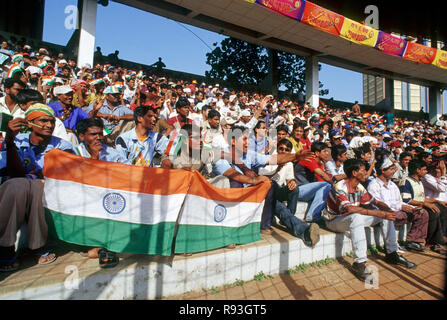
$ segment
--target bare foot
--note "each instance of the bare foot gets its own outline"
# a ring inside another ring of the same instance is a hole
[[[90,259],[94,259],[99,258],[99,253],[98,253],[100,249],[103,249],[99,247],[97,248],[93,248],[89,250],[87,255]]]

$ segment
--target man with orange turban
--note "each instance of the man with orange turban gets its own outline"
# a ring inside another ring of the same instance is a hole
[[[30,106],[25,114],[25,119],[17,118],[9,121],[5,140],[0,155],[0,163],[5,163],[6,167],[2,171],[7,175],[6,182],[0,185],[0,272],[10,272],[19,268],[15,246],[17,232],[26,221],[28,234],[28,247],[38,257],[37,264],[47,264],[56,260],[56,255],[45,248],[48,231],[42,200],[44,184],[42,172],[44,164],[44,154],[55,148],[74,153],[72,145],[68,142],[52,135],[55,125],[54,111],[49,107],[40,103]],[[28,127],[31,132],[19,133]]]

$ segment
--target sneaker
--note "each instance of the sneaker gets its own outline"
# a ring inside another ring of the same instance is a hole
[[[371,274],[366,265],[366,262],[359,263],[355,262],[354,262],[352,266],[352,270],[355,276],[362,281],[365,281]]]
[[[317,243],[319,242],[320,238],[319,228],[318,224],[314,223],[311,223],[304,233],[304,240],[303,240],[306,246],[308,246],[312,248],[314,248]]]

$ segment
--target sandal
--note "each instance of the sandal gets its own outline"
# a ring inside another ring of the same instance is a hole
[[[119,259],[116,253],[107,250],[107,249],[104,248],[98,251],[99,257],[99,264],[101,268],[112,268],[119,264]]]
[[[443,249],[440,245],[436,244],[431,247],[431,250],[439,254],[443,255],[447,255],[447,250]]]
[[[39,257],[38,262],[39,265],[45,265],[50,264],[56,260],[57,258],[56,254],[52,253],[51,250],[49,250],[44,253],[36,253],[35,255]]]
[[[0,260],[0,272],[9,272],[16,271],[19,267],[20,266],[17,260],[18,255],[16,254],[12,259],[8,260]]]

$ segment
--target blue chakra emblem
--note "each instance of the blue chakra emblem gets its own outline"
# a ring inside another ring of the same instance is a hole
[[[103,206],[106,211],[110,214],[120,214],[124,209],[126,205],[126,203],[125,199],[121,194],[117,193],[109,193],[103,197]]]
[[[216,206],[214,210],[214,218],[215,222],[221,222],[225,219],[227,211],[225,206],[224,206],[220,204]]]

